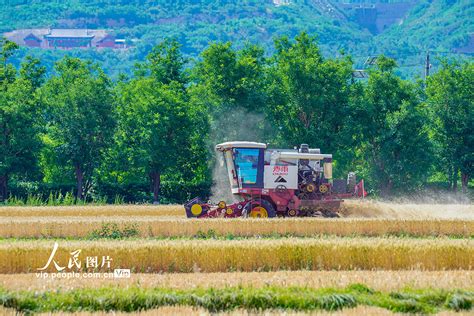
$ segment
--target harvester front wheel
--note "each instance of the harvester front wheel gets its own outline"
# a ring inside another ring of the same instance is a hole
[[[244,206],[243,213],[245,217],[256,218],[271,218],[276,216],[276,212],[275,209],[271,203],[265,200],[257,200],[253,201],[250,201]]]

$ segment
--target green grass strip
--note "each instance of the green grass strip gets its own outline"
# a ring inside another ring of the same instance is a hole
[[[229,311],[237,309],[256,310],[282,310],[303,311],[322,310],[331,311],[354,307],[360,305],[381,307],[395,312],[408,313],[420,313],[424,314],[435,313],[443,309],[459,311],[472,309],[474,298],[474,292],[459,290],[452,291],[429,289],[418,290],[404,289],[403,291],[386,293],[373,290],[361,284],[355,284],[343,289],[328,288],[318,289],[303,287],[269,287],[257,288],[249,287],[205,288],[177,290],[158,288],[141,288],[137,287],[125,288],[111,287],[78,289],[67,291],[60,290],[43,292],[27,291],[10,291],[0,288],[0,304],[7,308],[12,308],[25,313],[43,312],[114,311],[132,312],[153,309],[165,306],[188,306],[204,308],[211,312]]]

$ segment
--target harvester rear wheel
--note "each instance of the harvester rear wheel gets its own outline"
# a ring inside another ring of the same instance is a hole
[[[250,201],[244,206],[243,213],[245,217],[256,218],[271,218],[276,216],[276,212],[275,209],[271,203],[265,200],[253,200],[255,201]]]

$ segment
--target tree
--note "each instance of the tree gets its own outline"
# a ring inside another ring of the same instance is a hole
[[[459,62],[444,60],[440,70],[428,79],[426,90],[434,128],[434,138],[440,149],[441,165],[448,177],[451,188],[456,192],[459,173],[461,173],[462,190],[466,192],[468,183],[474,172],[474,79],[474,64],[467,62]]]
[[[427,114],[419,98],[419,93],[415,84],[401,79],[394,74],[396,64],[394,60],[382,56],[378,58],[376,68],[369,71],[370,76],[367,84],[363,86],[361,97],[355,99],[353,106],[353,116],[358,120],[354,127],[354,134],[358,136],[359,143],[358,150],[360,161],[364,161],[365,173],[373,185],[379,189],[382,196],[388,196],[395,190],[408,192],[420,186],[427,178],[432,159],[432,146],[429,140],[428,133]]]
[[[15,68],[8,60],[19,46],[6,40],[1,40],[0,63],[0,197],[2,201],[8,198],[8,182],[12,175],[24,174],[36,168],[38,152],[41,145],[39,137],[39,109],[35,90],[41,85],[45,69],[39,65],[39,61],[32,58],[27,58],[20,70],[19,76]]]
[[[186,96],[177,84],[166,85],[156,82],[152,77],[133,80],[122,89],[120,99],[120,105],[118,111],[120,119],[117,137],[122,151],[127,158],[129,167],[135,170],[139,170],[148,176],[151,182],[154,202],[159,202],[161,179],[162,175],[176,167],[181,155],[186,155],[186,150],[190,150],[190,138],[193,131]]]
[[[263,49],[257,45],[247,45],[242,49],[237,51],[233,49],[231,43],[216,43],[210,45],[201,55],[202,61],[197,64],[194,74],[197,84],[193,89],[193,93],[200,96],[208,110],[211,118],[211,138],[217,142],[236,139],[265,140],[267,127],[264,121],[264,112],[267,99],[265,69],[266,62]]]
[[[104,151],[111,143],[115,125],[114,110],[114,103],[110,80],[97,65],[74,58],[66,57],[55,65],[56,73],[44,86],[41,93],[42,101],[47,107],[49,117],[48,134],[54,145],[56,154],[60,161],[72,167],[75,173],[77,190],[76,198],[84,199],[92,185],[92,179],[95,170],[102,160]]]
[[[183,85],[187,83],[188,79],[183,70],[186,63],[187,59],[183,57],[180,51],[181,46],[176,39],[167,39],[155,47],[154,47],[151,53],[146,57],[148,62],[146,65],[150,72],[150,75],[158,82],[165,84],[169,84],[172,82],[178,83]]]
[[[236,107],[240,107],[250,110],[263,110],[265,103],[265,86],[264,69],[265,63],[264,52],[262,48],[256,45],[248,45],[240,51],[236,51],[232,48],[232,44],[230,42],[211,44],[202,54],[202,61],[196,66],[196,76],[198,80],[216,100],[216,106],[223,107],[227,110]]]
[[[285,146],[292,146],[304,143],[322,148],[324,152],[333,152],[341,148],[341,142],[342,130],[348,116],[352,64],[349,58],[337,59],[324,59],[314,38],[302,32],[292,43],[285,37],[277,40],[275,45],[277,51],[269,76],[272,80],[270,88],[269,116],[272,124],[278,128],[278,143]]]
[[[162,176],[166,174],[185,175],[188,182],[202,166],[206,166],[206,154],[200,155],[206,136],[206,116],[200,112],[200,107],[191,104],[186,85],[186,77],[183,73],[184,64],[180,53],[176,51],[176,43],[166,41],[153,50],[147,58],[149,63],[139,66],[143,71],[141,76],[130,81],[122,83],[119,89],[119,104],[118,111],[119,123],[116,136],[119,151],[127,160],[123,169],[135,170],[139,173],[149,177],[153,194],[153,201],[158,203],[160,199],[161,182]],[[190,172],[193,167],[196,171]]]

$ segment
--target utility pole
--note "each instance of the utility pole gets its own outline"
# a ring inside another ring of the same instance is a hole
[[[426,56],[425,69],[425,81],[426,81],[430,74],[430,72],[429,74],[431,66],[430,62],[430,58],[429,51],[428,51]]]

